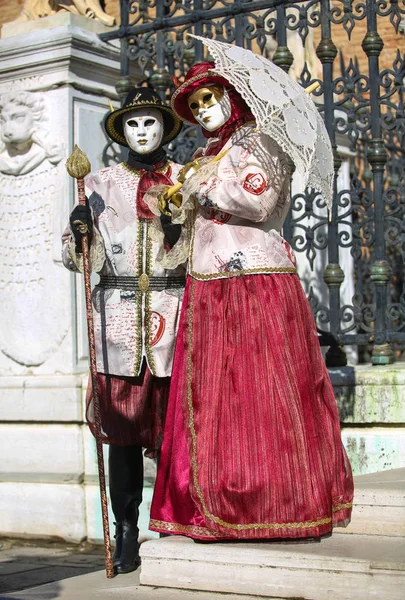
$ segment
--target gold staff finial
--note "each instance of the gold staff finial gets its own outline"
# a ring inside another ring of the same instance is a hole
[[[91,165],[89,160],[85,153],[81,151],[79,147],[75,145],[74,149],[70,156],[66,162],[66,168],[70,176],[76,179],[80,179],[85,177],[91,170]]]

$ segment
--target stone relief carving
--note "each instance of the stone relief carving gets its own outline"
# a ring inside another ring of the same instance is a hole
[[[43,127],[43,97],[32,92],[16,92],[0,96],[0,172],[9,175],[24,175],[37,167],[47,158],[52,164],[56,164],[63,158],[63,150],[61,146],[50,139],[49,134]]]
[[[0,101],[0,303],[2,314],[0,321],[0,352],[15,362],[26,367],[40,365],[56,351],[68,332],[68,315],[65,298],[66,279],[62,267],[55,262],[53,249],[55,232],[55,223],[62,206],[65,175],[62,159],[66,157],[66,151],[44,127],[45,102],[43,94],[31,92],[15,92],[1,95]]]
[[[111,16],[105,13],[101,7],[99,0],[25,0],[20,16],[14,23],[22,22],[50,16],[60,11],[67,11],[93,19],[97,19],[107,26],[113,26],[116,20]]]

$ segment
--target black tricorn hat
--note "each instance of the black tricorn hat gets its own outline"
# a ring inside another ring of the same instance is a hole
[[[182,126],[182,122],[171,107],[164,104],[157,93],[149,88],[145,87],[140,87],[132,89],[127,96],[123,107],[111,112],[107,117],[105,123],[105,128],[107,133],[112,140],[123,146],[128,147],[124,134],[123,125],[123,115],[138,108],[154,108],[160,111],[163,116],[164,122],[164,132],[162,141],[162,145],[166,144],[176,137],[180,131]]]

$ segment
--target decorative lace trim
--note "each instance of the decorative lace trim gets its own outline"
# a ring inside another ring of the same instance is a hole
[[[208,157],[203,157],[198,159],[203,166],[184,182],[181,192],[183,197],[182,208],[185,211],[195,207],[196,203],[193,197],[199,190],[202,184],[207,182],[212,177],[217,175],[220,161],[212,162],[214,157],[210,156]]]
[[[128,163],[124,162],[120,163],[123,168],[130,173],[139,178],[141,174],[141,169],[138,169],[134,167],[131,167]],[[160,168],[155,170],[154,172],[164,173],[167,171],[170,166],[170,162],[167,162],[165,165]]]
[[[138,375],[140,371],[143,358],[143,332],[142,309],[143,296],[141,292],[136,292],[136,299],[135,332],[136,341],[133,368],[133,374]],[[144,239],[144,230],[143,221],[139,219],[138,221],[137,228],[136,267],[136,273],[139,278],[143,272],[143,261]]]
[[[332,512],[335,513],[345,509],[349,509],[352,508],[353,502],[351,501],[352,502],[345,503],[332,508]]]
[[[154,529],[181,534],[193,534],[197,536],[215,539],[227,537],[227,533],[223,532],[219,533],[211,530],[205,527],[193,525],[183,525],[178,523],[174,523],[151,519],[150,522],[150,529]],[[247,525],[236,525],[232,528],[240,530],[252,528],[253,529],[266,529],[270,530],[285,529],[309,529],[322,525],[332,523],[332,517],[326,517],[314,521],[304,522],[274,523],[270,523]],[[337,512],[344,509],[352,508],[352,502],[333,508],[333,512]],[[347,526],[347,520],[332,524],[333,527]]]
[[[166,186],[162,185],[157,185],[150,188],[144,197],[145,201],[152,213],[158,216],[150,224],[150,233],[151,239],[160,245],[156,260],[164,269],[174,269],[188,260],[190,251],[190,244],[195,218],[195,203],[194,199],[189,198],[184,207],[184,195],[183,198],[183,205],[180,209],[170,203],[169,208],[172,213],[172,224],[182,224],[181,234],[178,240],[171,250],[167,251],[164,247],[164,234],[160,219],[160,212],[158,208],[158,195],[163,192]]]
[[[208,274],[191,271],[190,274],[194,279],[201,280],[207,280],[225,278],[231,278],[237,276],[253,274],[280,273],[278,274],[293,274],[297,273],[297,269],[293,267],[259,267],[243,270],[221,271],[214,273],[210,273]]]
[[[160,242],[160,249],[157,256],[157,262],[163,267],[167,269],[174,269],[185,262],[189,259],[192,239],[197,208],[197,202],[195,198],[195,193],[200,187],[202,182],[206,181],[213,175],[217,173],[218,163],[212,163],[212,157],[200,159],[200,163],[206,161],[205,165],[184,183],[181,189],[182,199],[182,204],[180,208],[171,203],[169,205],[172,215],[172,224],[182,224],[182,231],[179,239],[170,251],[166,251],[163,246],[164,236],[160,221],[160,218],[153,220],[151,228],[151,234],[154,240]],[[162,191],[162,187],[159,191],[159,186],[153,186],[145,196],[145,200],[152,212],[160,215],[157,205],[157,195]]]
[[[156,370],[154,358],[151,346],[151,324],[150,315],[152,306],[151,303],[151,293],[149,290],[145,295],[145,325],[144,329],[145,333],[144,344],[148,365],[152,375],[156,375]],[[151,224],[146,221],[146,259],[145,272],[150,276],[152,276],[152,239],[150,234]]]

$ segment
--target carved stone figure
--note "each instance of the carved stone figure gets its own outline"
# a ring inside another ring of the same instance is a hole
[[[44,123],[44,95],[31,92],[17,92],[1,95],[0,101],[0,302],[3,317],[0,322],[0,351],[14,362],[26,367],[40,365],[57,350],[68,331],[69,321],[68,310],[64,301],[64,272],[54,260],[53,249],[55,226],[60,210],[65,176],[62,159],[64,154],[63,148],[46,129]]]
[[[115,19],[111,16],[105,13],[101,7],[99,0],[25,0],[20,17],[13,23],[23,22],[49,16],[61,11],[67,11],[84,16],[89,18],[96,19],[108,26],[114,25]]]
[[[40,127],[43,111],[43,100],[41,96],[31,92],[16,92],[18,93],[4,94],[0,99],[0,172],[9,175],[23,175],[30,172],[38,166],[46,159],[53,164],[57,164],[62,158],[62,150],[59,145],[50,141],[47,132],[43,130],[41,135]]]

